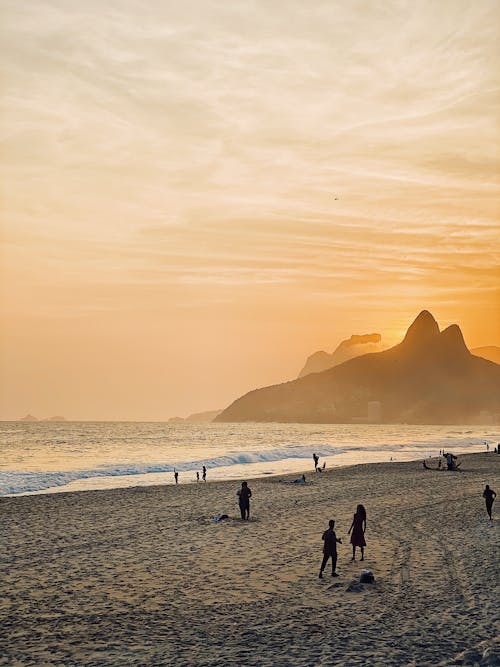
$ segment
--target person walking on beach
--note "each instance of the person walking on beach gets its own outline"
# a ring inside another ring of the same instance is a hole
[[[248,486],[247,482],[243,480],[240,491],[238,489],[237,495],[239,499],[239,504],[241,515],[242,520],[249,520],[250,503],[250,499],[252,495],[251,489]]]
[[[316,453],[313,453],[313,457],[315,470],[317,472],[318,469],[319,457]]]
[[[336,573],[337,555],[337,543],[342,543],[341,538],[337,538],[336,534],[334,530],[335,522],[332,518],[329,522],[329,528],[322,534],[323,546],[323,558],[318,578],[323,579],[323,572],[330,557],[332,560],[332,577],[340,576]]]
[[[199,482],[200,478],[199,471],[196,471],[196,479],[197,483]]]
[[[363,505],[359,504],[354,515],[353,521],[349,530],[348,534],[352,533],[350,541],[352,545],[352,561],[355,561],[356,547],[360,547],[361,553],[361,561],[364,561],[364,548],[366,544],[364,535],[366,530],[366,511]]]
[[[486,509],[490,520],[492,520],[492,506],[497,494],[486,484],[483,494],[484,499],[485,497]]]
[[[202,478],[205,483],[206,481],[206,471],[207,473],[206,467],[207,466],[203,465],[202,470]]]
[[[174,468],[174,475],[175,483],[178,484],[178,480],[179,474]]]

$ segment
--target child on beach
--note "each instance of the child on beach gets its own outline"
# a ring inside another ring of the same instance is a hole
[[[332,518],[329,522],[329,528],[323,533],[322,538],[324,544],[323,547],[323,558],[318,578],[323,579],[323,572],[330,557],[332,558],[332,576],[337,577],[336,569],[337,559],[337,543],[342,543],[341,538],[337,538],[334,530],[335,522]]]

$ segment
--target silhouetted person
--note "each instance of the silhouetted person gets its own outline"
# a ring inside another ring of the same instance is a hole
[[[197,483],[199,482],[200,478],[199,472],[197,470],[196,473],[196,479]]]
[[[175,469],[174,474],[175,483],[178,484],[178,478],[179,474]]]
[[[483,493],[483,497],[485,498],[486,508],[490,520],[492,520],[492,506],[497,494],[487,484]]]
[[[337,559],[337,543],[342,543],[341,539],[336,537],[336,534],[334,530],[335,522],[332,518],[329,522],[329,528],[322,534],[323,546],[323,558],[319,574],[319,579],[323,578],[323,572],[330,556],[332,560],[332,576],[337,577],[336,569]]]
[[[237,495],[239,498],[239,504],[241,515],[242,520],[249,520],[250,503],[250,499],[252,495],[251,489],[248,486],[246,481],[243,481],[240,490],[238,490]]]
[[[314,466],[316,473],[318,469],[319,456],[315,453],[313,453]]]
[[[444,456],[446,457],[447,465],[447,469],[451,471],[455,470],[457,467],[456,461],[457,457],[454,455],[450,453],[446,453]]]
[[[302,484],[306,483],[306,478],[304,473],[300,478],[295,479],[292,483],[295,484]]]
[[[350,528],[348,534],[352,533],[350,541],[352,545],[352,560],[355,560],[356,547],[360,547],[361,553],[361,561],[364,561],[364,548],[366,544],[364,535],[366,530],[366,511],[363,505],[359,504],[355,514]]]
[[[205,483],[206,481],[206,473],[207,471],[205,465],[203,465],[202,470],[202,478]]]

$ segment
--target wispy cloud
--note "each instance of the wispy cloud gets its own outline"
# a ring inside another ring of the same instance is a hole
[[[167,321],[180,347],[187,339],[185,330],[213,331],[214,342],[222,337],[218,327],[251,317],[265,329],[265,322],[282,320],[308,339],[334,321],[326,314],[335,311],[339,336],[385,318],[399,325],[415,307],[434,306],[450,319],[462,314],[476,338],[486,318],[492,342],[499,341],[498,302],[500,158],[498,151],[500,98],[500,8],[495,0],[472,3],[465,0],[365,3],[324,0],[283,2],[206,0],[165,1],[114,0],[77,3],[72,0],[2,0],[2,44],[1,155],[2,207],[2,313],[18,334],[28,317],[38,322],[74,317],[89,318],[98,332],[123,315],[118,337],[137,326],[137,314]],[[224,355],[224,342],[214,343],[213,354]]]

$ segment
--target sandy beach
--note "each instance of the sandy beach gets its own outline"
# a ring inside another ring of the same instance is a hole
[[[174,665],[179,666],[266,665],[425,666],[462,664],[499,665],[498,598],[498,562],[500,499],[494,507],[493,521],[488,520],[482,495],[486,482],[500,494],[500,457],[493,453],[462,456],[462,472],[424,471],[421,462],[371,464],[333,469],[320,475],[306,472],[309,485],[286,484],[273,477],[248,481],[253,493],[250,522],[240,521],[236,495],[238,481],[0,498],[2,559],[0,611],[0,665]],[[368,513],[365,563],[352,562],[348,531],[357,503],[364,503]],[[327,568],[323,581],[317,578],[322,555],[321,534],[334,517],[339,544],[338,578],[332,579]],[[363,565],[373,571],[376,581],[373,585],[354,586]],[[230,518],[215,524],[212,517],[225,512]]]

